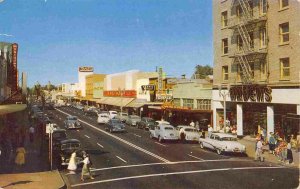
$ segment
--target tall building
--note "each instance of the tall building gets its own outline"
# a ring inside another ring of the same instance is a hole
[[[86,99],[91,100],[95,99],[99,99],[103,97],[103,91],[104,83],[104,79],[106,75],[104,74],[93,74],[86,76]]]
[[[80,95],[81,97],[85,97],[86,95],[86,76],[93,74],[93,69],[94,71],[93,67],[85,66],[83,67],[79,67],[78,72],[78,84],[79,82]]]
[[[237,124],[237,133],[239,136],[256,134],[258,125],[266,129],[268,134],[271,132],[277,131],[286,135],[298,132],[300,115],[300,39],[299,35],[300,27],[300,1],[293,0],[213,0],[214,44],[214,74],[213,107],[214,114],[213,123],[215,131],[224,127],[224,119],[228,119],[227,123],[233,124]]]

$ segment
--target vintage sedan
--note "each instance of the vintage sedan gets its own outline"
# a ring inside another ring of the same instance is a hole
[[[199,139],[200,148],[208,148],[216,151],[219,155],[225,152],[240,153],[245,153],[246,151],[246,147],[238,142],[236,136],[224,133],[212,133],[210,137],[202,138]]]
[[[178,139],[178,137],[174,127],[172,125],[168,125],[160,124],[155,126],[154,125],[154,129],[150,128],[150,138],[157,138],[160,143],[161,141],[161,143],[166,140],[173,140],[177,141]]]
[[[78,129],[82,128],[82,126],[77,117],[75,116],[67,116],[65,122],[64,120],[64,125],[66,129]]]
[[[106,125],[105,129],[112,133],[113,132],[124,132],[126,131],[125,126],[119,119],[113,119],[115,118],[111,119],[106,123]]]
[[[148,128],[153,128],[155,125],[155,120],[151,118],[147,117],[144,117],[140,120],[142,121],[137,122],[137,128],[148,130],[150,129]]]
[[[200,134],[194,127],[182,125],[180,125],[176,127],[176,129],[177,135],[180,140],[184,142],[187,141],[193,141],[198,142],[200,137]]]
[[[127,121],[126,119],[126,124],[128,124],[130,126],[136,126],[137,124],[137,122],[141,121],[141,118],[139,116],[135,115],[129,115]]]

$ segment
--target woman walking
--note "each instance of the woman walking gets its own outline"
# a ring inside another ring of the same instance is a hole
[[[22,146],[21,146],[17,148],[16,152],[17,154],[15,159],[15,163],[18,165],[24,165],[25,163],[25,156],[26,152],[24,147]]]
[[[90,179],[94,179],[94,177],[92,177],[92,175],[90,171],[90,168],[91,162],[89,158],[89,154],[85,154],[85,156],[83,162],[84,165],[83,166],[81,176],[81,181],[84,181],[84,176],[86,175],[90,177]]]
[[[76,151],[74,151],[71,155],[70,160],[68,166],[68,168],[67,168],[70,172],[70,174],[75,174],[76,168],[77,170],[76,157]]]

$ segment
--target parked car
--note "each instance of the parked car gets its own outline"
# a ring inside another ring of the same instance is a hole
[[[122,121],[121,122],[125,123],[127,121],[128,117],[128,113],[124,112],[121,113],[120,111],[117,116],[114,117],[118,119]]]
[[[126,124],[128,124],[130,126],[136,126],[137,124],[137,122],[141,121],[141,118],[139,116],[135,115],[129,115],[127,121],[126,119]]]
[[[217,154],[221,154],[224,152],[243,153],[247,152],[246,151],[246,147],[238,142],[236,136],[224,133],[212,133],[210,137],[202,138],[199,139],[200,148],[208,148],[214,150],[216,150]]]
[[[82,165],[83,157],[83,152],[81,148],[81,144],[79,140],[75,139],[66,139],[68,140],[64,140],[60,141],[60,144],[58,149],[56,150],[54,155],[55,155],[58,161],[58,163],[61,168],[64,167],[68,166],[70,159],[71,155],[75,150],[76,154],[76,163],[78,166]]]
[[[97,123],[100,124],[106,124],[110,119],[108,114],[106,113],[100,113],[99,115],[98,113]]]
[[[106,127],[105,129],[112,133],[113,132],[124,132],[126,131],[125,126],[119,119],[111,119],[106,123]]]
[[[66,129],[70,129],[74,128],[72,129],[77,129],[82,128],[82,126],[80,122],[79,122],[77,117],[75,116],[67,116],[65,122],[64,120],[64,125]]]
[[[84,110],[84,115],[92,117],[98,117],[98,115],[96,111],[90,110],[86,110],[85,112]]]
[[[60,146],[60,142],[67,139],[67,137],[66,130],[64,129],[55,129],[54,131],[53,129],[52,138],[52,143],[54,148],[58,148]]]
[[[172,125],[164,124],[160,124],[155,126],[154,125],[154,130],[150,129],[150,138],[157,138],[160,143],[161,141],[161,143],[166,140],[178,140],[178,137],[174,127]]]
[[[140,120],[142,121],[137,122],[137,128],[148,130],[149,130],[150,126],[151,127],[153,128],[155,125],[155,120],[151,118],[147,117],[144,117]]]
[[[178,138],[183,141],[194,141],[198,142],[200,137],[200,134],[194,127],[182,125],[180,125],[176,127],[176,130]]]
[[[111,119],[117,116],[118,115],[117,111],[108,111],[110,119]]]

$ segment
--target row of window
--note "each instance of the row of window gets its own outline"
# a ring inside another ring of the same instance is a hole
[[[280,80],[289,80],[290,78],[290,59],[288,58],[282,58],[278,61],[280,62],[279,68],[280,66]],[[227,82],[229,78],[229,71],[228,66],[223,66],[222,69],[222,77],[223,81]],[[263,62],[260,67],[261,75],[261,79],[266,79],[264,78],[266,75],[266,66],[265,62]],[[237,77],[238,77],[237,80],[240,81],[243,74],[242,73],[242,69],[239,65],[237,71],[238,74]],[[252,62],[250,65],[252,73],[251,73],[253,77],[254,75],[254,65]]]
[[[211,100],[209,99],[197,99],[197,109],[200,110],[210,110],[211,108]],[[183,100],[183,105],[182,107],[187,108],[194,109],[194,100],[192,99],[188,99],[186,98],[181,100]],[[174,106],[178,107],[181,107],[180,101],[180,99],[176,98],[173,100]]]

